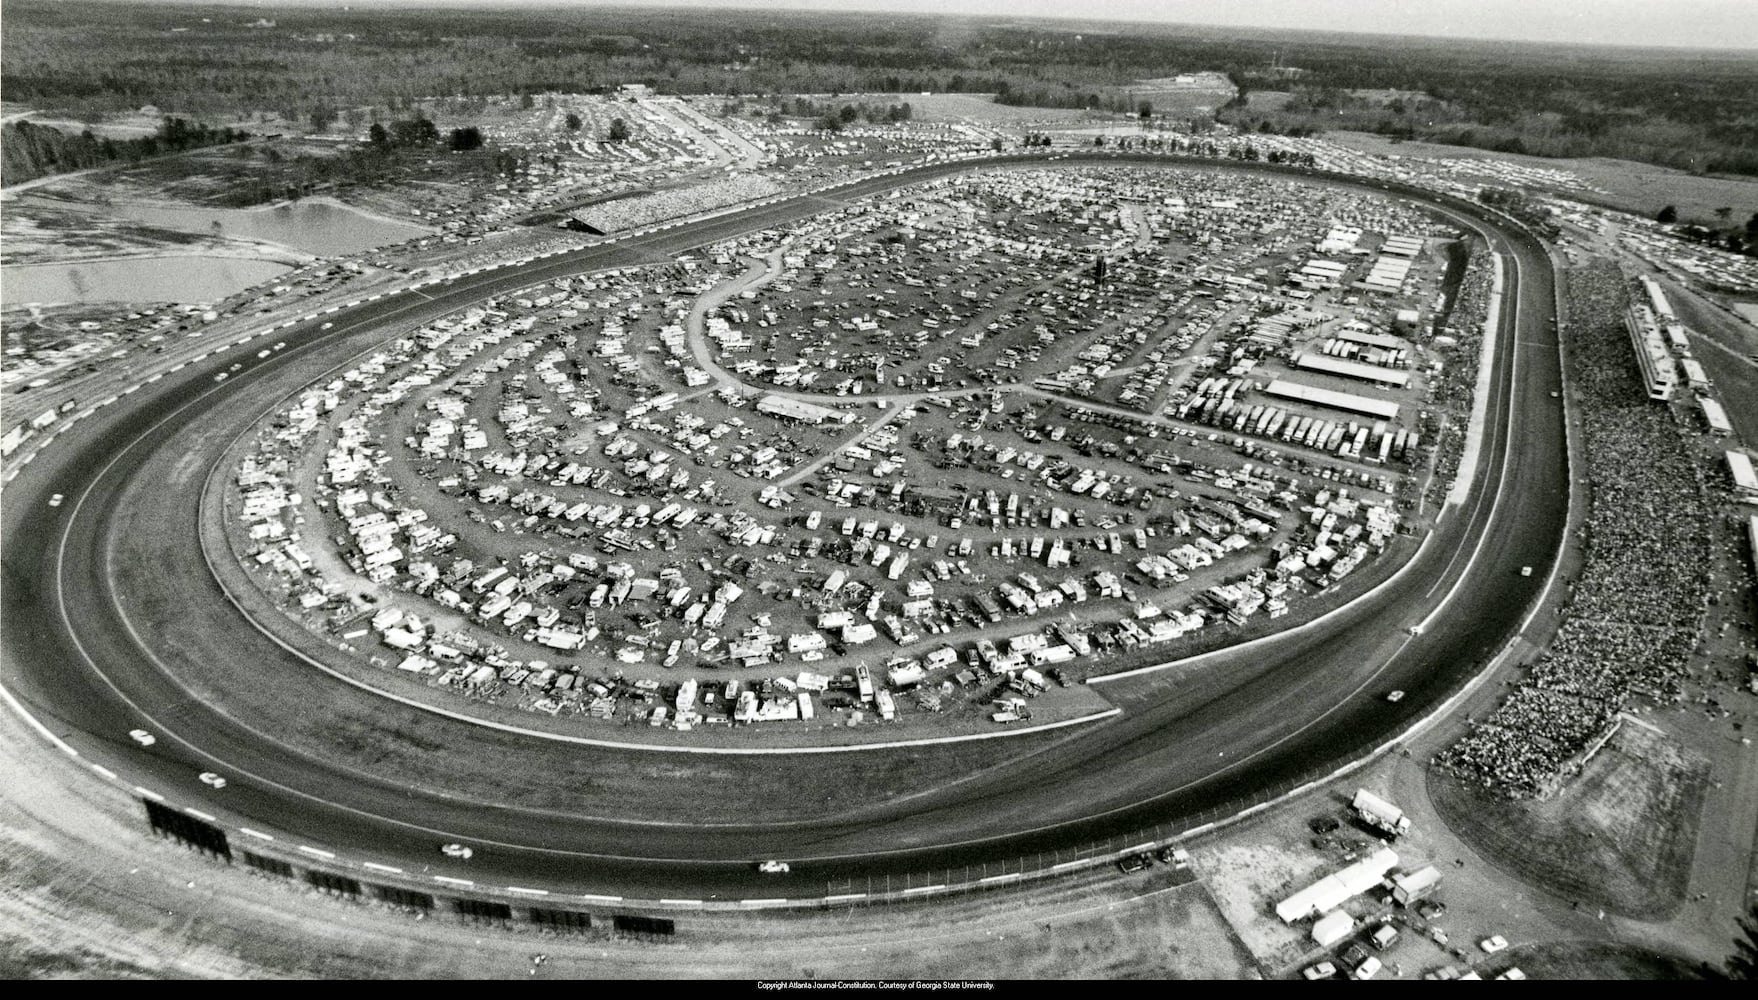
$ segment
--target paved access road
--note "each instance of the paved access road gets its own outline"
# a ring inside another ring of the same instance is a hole
[[[199,494],[208,472],[237,433],[278,401],[389,335],[478,300],[563,274],[645,261],[820,212],[832,201],[807,196],[380,299],[268,336],[289,346],[258,360],[255,345],[235,348],[148,385],[70,426],[5,489],[1,683],[84,758],[227,825],[272,831],[281,847],[316,844],[347,859],[506,885],[648,897],[809,896],[894,873],[954,870],[1128,835],[1156,822],[1174,824],[1380,742],[1432,707],[1516,632],[1541,586],[1565,524],[1567,483],[1551,271],[1539,247],[1513,234],[1490,234],[1511,261],[1478,491],[1447,517],[1398,582],[1308,630],[1215,657],[1203,668],[1106,685],[1125,714],[1018,760],[924,794],[830,816],[803,805],[799,822],[737,826],[629,822],[621,812],[585,805],[595,768],[631,753],[651,757],[658,783],[675,756],[567,746],[489,730],[368,697],[310,669],[242,621],[209,574],[193,535]],[[354,746],[355,726],[402,733],[430,770],[395,783],[372,766],[385,749]],[[801,778],[867,755],[761,758],[767,794],[786,801]],[[954,163],[863,181],[835,194],[843,198],[968,168]],[[187,664],[233,663],[240,682],[223,690],[186,681]],[[332,741],[320,745],[289,736],[288,714],[334,721]],[[778,856],[794,862],[790,876],[757,876],[750,862]],[[476,846],[470,862],[444,860],[436,847],[451,840]],[[139,726],[159,735],[152,748],[137,747],[126,734]],[[197,782],[209,770],[230,777],[223,791]],[[1395,706],[1382,697],[1396,687],[1409,693]]]

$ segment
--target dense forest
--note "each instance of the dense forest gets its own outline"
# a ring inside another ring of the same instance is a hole
[[[1642,160],[1702,172],[1758,174],[1758,57],[1748,53],[1619,49],[1120,24],[793,12],[546,8],[324,9],[50,0],[10,1],[0,43],[0,87],[8,100],[92,120],[150,105],[178,115],[216,118],[272,111],[302,123],[365,115],[387,120],[430,98],[605,89],[626,82],[645,82],[660,92],[756,95],[951,92],[994,93],[1004,103],[1133,112],[1129,88],[1138,81],[1203,70],[1225,71],[1242,92],[1219,116],[1247,130],[1309,133],[1342,127],[1547,156],[1602,155]]]

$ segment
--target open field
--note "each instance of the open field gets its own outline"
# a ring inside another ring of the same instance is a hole
[[[1550,800],[1513,801],[1481,791],[1438,771],[1430,773],[1429,792],[1447,824],[1500,866],[1562,897],[1614,912],[1647,919],[1665,917],[1680,906],[1689,874],[1708,771],[1707,763],[1667,738],[1639,724],[1628,722],[1566,788]]]
[[[1518,967],[1532,980],[1692,980],[1702,978],[1694,964],[1680,958],[1632,946],[1603,942],[1582,941],[1522,946],[1516,946],[1485,964],[1486,978],[1510,967]]]
[[[1733,206],[1737,218],[1758,210],[1758,181],[1736,177],[1700,176],[1664,167],[1630,161],[1598,158],[1576,159],[1553,159],[1413,141],[1400,142],[1364,132],[1326,132],[1324,138],[1368,153],[1409,157],[1500,160],[1535,168],[1572,171],[1589,185],[1606,193],[1594,199],[1614,208],[1651,218],[1667,205],[1675,205],[1681,221],[1697,219],[1713,221],[1716,207]],[[1579,197],[1562,190],[1564,196]]]

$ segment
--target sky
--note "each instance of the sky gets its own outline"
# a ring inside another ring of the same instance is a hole
[[[1758,49],[1758,0],[1103,0],[1097,3],[1074,0],[619,0],[653,6],[732,7],[772,9],[879,10],[940,14],[959,13],[999,16],[1067,17],[1249,27],[1299,29],[1611,45]]]

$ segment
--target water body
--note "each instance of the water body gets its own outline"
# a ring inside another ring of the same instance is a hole
[[[302,201],[252,209],[232,209],[116,204],[111,209],[115,215],[141,223],[190,233],[273,242],[323,257],[347,255],[432,233],[430,228],[366,214],[342,204],[325,201]]]
[[[288,266],[270,261],[187,254],[0,268],[0,300],[9,306],[24,303],[158,302],[189,303],[213,302],[270,279],[288,270]]]
[[[4,267],[0,272],[0,301],[7,303],[175,302],[180,303],[215,302],[288,271],[287,266],[269,261],[191,253],[172,253],[161,256]],[[255,209],[238,209],[120,204],[101,209],[105,214],[164,229],[196,234],[271,242],[321,257],[343,256],[429,234],[433,231],[415,224],[380,218],[331,201],[310,200]]]

